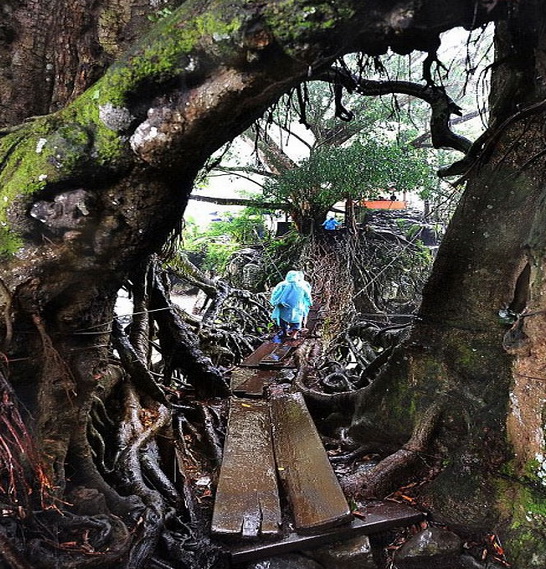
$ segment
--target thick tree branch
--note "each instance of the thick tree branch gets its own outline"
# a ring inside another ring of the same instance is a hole
[[[218,165],[213,170],[210,175],[210,177],[220,177],[220,176],[236,174],[240,177],[243,177],[261,187],[260,182],[250,177],[250,175],[254,175],[271,178],[276,176],[274,173],[267,171],[262,168],[254,167],[248,165],[243,168]],[[219,172],[219,174],[215,174],[215,172]]]
[[[389,94],[404,94],[419,98],[428,103],[431,107],[430,132],[432,143],[435,148],[452,148],[466,154],[472,145],[471,141],[462,136],[450,131],[450,118],[453,114],[461,116],[462,112],[460,107],[448,96],[443,87],[432,85],[423,85],[406,81],[381,81],[369,80],[357,77],[343,69],[336,67],[325,72],[317,73],[313,79],[323,80],[344,87],[350,92],[355,92],[365,96],[379,96]]]
[[[218,205],[252,207],[272,210],[281,210],[286,211],[290,209],[290,204],[279,202],[270,202],[263,200],[259,200],[243,198],[227,198],[196,195],[192,194],[190,197],[191,200],[209,203],[213,203]]]
[[[475,118],[480,115],[480,111],[472,111],[459,117],[454,118],[449,121],[450,126],[452,126],[466,122]],[[413,139],[410,143],[412,147],[418,148],[426,146],[425,142],[431,138],[431,133],[432,132],[428,131]]]
[[[250,145],[255,144],[262,160],[274,174],[279,175],[286,171],[291,170],[297,167],[297,163],[292,160],[283,150],[275,140],[271,136],[267,130],[263,130],[254,142],[247,134],[243,134],[243,139]]]

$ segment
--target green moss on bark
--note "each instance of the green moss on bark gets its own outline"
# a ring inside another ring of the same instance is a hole
[[[148,84],[153,81],[159,83],[166,82],[193,71],[196,65],[192,58],[197,56],[201,44],[207,48],[207,56],[229,54],[238,40],[237,33],[242,28],[243,18],[235,13],[231,13],[224,3],[217,3],[217,7],[212,6],[206,14],[189,17],[180,17],[184,6],[158,22],[146,37],[128,56],[113,66],[109,72],[95,89],[95,94],[100,105],[108,103],[118,106],[127,105],[127,97],[138,90],[139,86],[144,82]]]
[[[120,136],[103,125],[99,120],[97,105],[84,96],[72,107],[63,112],[41,119],[6,137],[0,142],[0,155],[5,156],[4,165],[0,172],[0,255],[11,255],[22,245],[18,229],[10,225],[11,212],[24,207],[30,202],[25,196],[31,196],[51,185],[59,186],[67,180],[84,179],[97,175],[97,166],[112,167],[125,155],[127,149]],[[16,217],[20,218],[27,214],[23,211],[18,211]]]
[[[546,494],[544,490],[522,485],[517,485],[508,496],[512,499],[507,500],[506,507],[511,507],[511,524],[504,541],[505,548],[507,552],[509,562],[515,567],[524,567],[528,569],[546,567]]]
[[[349,21],[354,14],[353,9],[344,2],[304,2],[296,0],[285,0],[281,2],[271,3],[264,12],[266,25],[274,31],[275,38],[286,54],[297,60],[301,59],[301,51],[306,42],[307,33],[311,37],[310,44],[317,44],[317,39],[322,31],[323,41],[318,43],[323,47],[330,41],[332,31],[337,27]],[[319,53],[315,54],[306,46],[306,58],[309,65],[316,65],[321,57]],[[318,55],[318,60],[314,59]]]

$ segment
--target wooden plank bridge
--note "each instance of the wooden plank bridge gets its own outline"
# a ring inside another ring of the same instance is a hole
[[[322,546],[328,542],[412,524],[424,519],[422,513],[408,506],[389,502],[372,503],[357,515],[353,515],[329,461],[319,435],[301,393],[270,388],[282,369],[295,369],[294,351],[306,338],[282,343],[265,342],[232,372],[230,409],[222,463],[216,493],[211,528],[212,536],[229,541],[233,563],[237,564],[300,549]],[[306,337],[313,335],[317,320],[315,311],[310,314]],[[290,510],[289,519],[280,506],[286,502]]]

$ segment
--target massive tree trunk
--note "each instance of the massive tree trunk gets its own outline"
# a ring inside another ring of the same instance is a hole
[[[88,87],[102,76],[107,66],[150,27],[154,14],[181,4],[181,0],[167,0],[150,4],[144,0],[80,0],[69,3],[64,0],[23,1],[5,0],[0,8],[1,18],[0,29],[0,128],[12,126],[32,116],[47,114],[61,109],[85,91]]]
[[[467,531],[498,533],[515,568],[546,566],[544,499],[544,410],[545,399],[544,376],[544,252],[545,242],[544,191],[546,176],[544,157],[544,86],[545,2],[526,2],[513,11],[509,23],[498,25],[496,37],[498,65],[493,72],[490,129],[476,159],[466,175],[468,184],[438,253],[431,277],[425,289],[419,319],[408,342],[393,355],[390,368],[362,398],[355,414],[354,434],[363,437],[377,436],[378,428],[405,445],[428,409],[440,402],[442,413],[435,444],[422,454],[421,466],[440,473],[420,491],[420,500],[441,520]],[[511,328],[506,322],[506,314],[520,316]]]

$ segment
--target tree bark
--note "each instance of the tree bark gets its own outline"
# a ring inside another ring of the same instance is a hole
[[[491,125],[486,142],[467,175],[467,186],[438,253],[431,277],[425,288],[418,321],[407,344],[395,352],[385,376],[362,397],[355,414],[354,435],[371,437],[378,424],[402,444],[432,401],[444,398],[443,415],[435,449],[441,473],[421,491],[420,500],[450,526],[500,534],[510,560],[516,567],[539,567],[546,563],[546,550],[540,537],[544,526],[542,480],[544,449],[543,425],[544,407],[543,357],[544,349],[543,253],[545,244],[543,203],[546,174],[543,157],[544,86],[541,78],[544,68],[544,2],[531,2],[518,7],[507,24],[499,25],[496,37],[498,66],[493,76]],[[515,299],[526,298],[528,261],[531,265],[531,293],[529,306],[517,326],[517,333],[502,341],[508,330],[498,314],[516,305]]]

